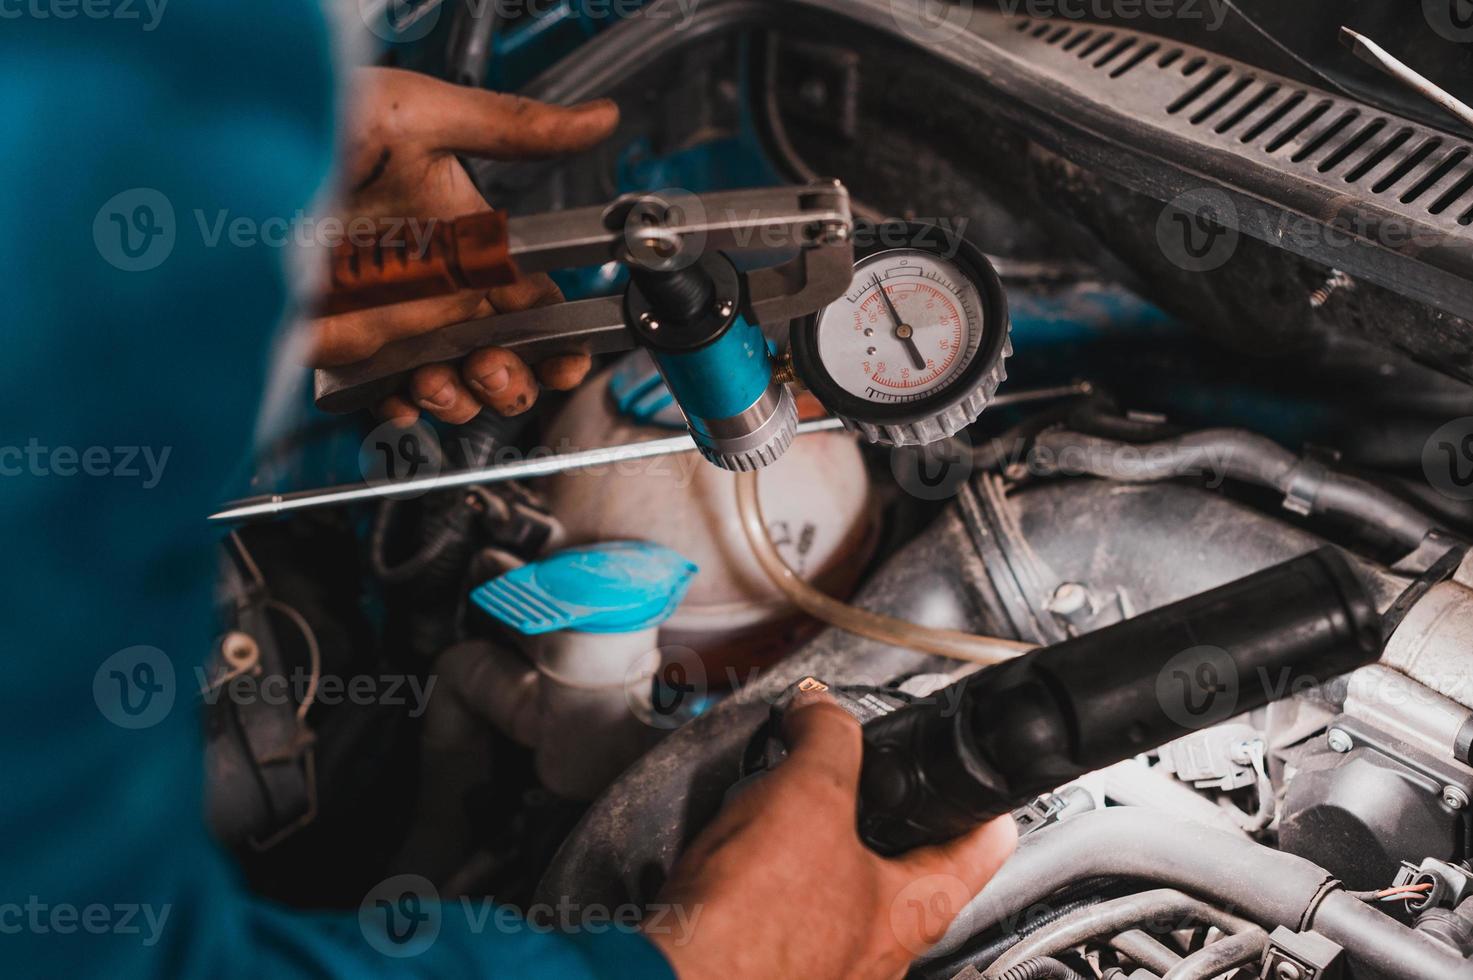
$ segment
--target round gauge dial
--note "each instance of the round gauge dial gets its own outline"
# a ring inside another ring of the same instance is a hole
[[[914,402],[945,386],[976,353],[983,327],[982,299],[976,286],[951,261],[927,252],[909,248],[879,252],[856,263],[852,290],[820,312],[817,324],[818,355],[837,384],[850,394],[866,400],[884,403]]]
[[[863,234],[874,245],[856,246],[853,278],[845,294],[792,329],[792,354],[796,372],[823,405],[871,441],[897,445],[926,444],[950,436],[976,419],[1005,377],[1004,361],[1010,350],[1006,299],[995,271],[976,247],[936,226],[894,222],[855,229],[857,243]]]

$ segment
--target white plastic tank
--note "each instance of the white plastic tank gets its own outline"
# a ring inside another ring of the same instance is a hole
[[[568,546],[619,539],[644,539],[676,549],[701,568],[683,604],[660,631],[661,646],[689,648],[699,654],[710,688],[722,688],[746,680],[750,671],[782,657],[813,632],[813,624],[793,608],[767,580],[750,553],[737,518],[733,475],[707,462],[694,450],[683,454],[617,464],[548,478],[541,487],[552,510],[568,531]],[[855,437],[841,431],[799,436],[783,458],[761,472],[759,489],[763,509],[786,563],[833,596],[848,597],[863,571],[878,537],[878,510]],[[641,423],[619,413],[609,389],[612,368],[584,384],[550,424],[544,442],[556,453],[669,437],[678,430]]]

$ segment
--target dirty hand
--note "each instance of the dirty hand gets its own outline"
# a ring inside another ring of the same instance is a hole
[[[584,151],[610,136],[620,116],[614,102],[601,100],[566,108],[442,82],[414,72],[369,67],[354,73],[354,105],[346,132],[342,179],[346,198],[344,222],[360,217],[426,224],[489,208],[455,155],[460,154],[504,160],[531,159]],[[587,355],[560,356],[542,362],[534,372],[510,351],[486,347],[456,363],[434,364],[415,371],[407,390],[377,406],[382,417],[412,421],[422,409],[447,423],[466,423],[486,405],[504,415],[520,414],[533,404],[541,383],[555,389],[571,388],[582,380],[591,365]],[[562,294],[546,275],[532,275],[505,286],[404,303],[383,308],[320,318],[314,322],[314,366],[335,366],[364,359],[389,342],[462,321],[559,302]]]
[[[682,980],[737,976],[827,978],[898,978],[916,956],[940,939],[950,921],[995,873],[1015,848],[1016,828],[1011,816],[1003,816],[954,841],[887,860],[870,851],[857,836],[856,805],[862,754],[861,730],[851,716],[825,698],[786,713],[787,760],[730,801],[678,862],[661,900],[683,906],[690,928],[678,934],[646,929]]]

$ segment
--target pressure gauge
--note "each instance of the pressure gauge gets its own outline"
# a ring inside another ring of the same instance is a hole
[[[991,400],[1005,375],[1004,360],[1011,352],[1006,298],[996,273],[980,251],[960,237],[933,225],[892,222],[856,228],[855,271],[848,292],[818,313],[793,325],[792,355],[797,374],[823,405],[869,441],[898,446],[928,444],[949,437],[975,420]]]

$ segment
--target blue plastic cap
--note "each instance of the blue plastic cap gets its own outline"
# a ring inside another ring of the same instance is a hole
[[[609,378],[608,389],[618,412],[640,423],[682,429],[687,425],[685,419],[648,352],[638,349],[618,363]]]
[[[674,613],[699,568],[674,550],[658,545],[639,541],[619,541],[566,550],[548,558],[522,566],[476,588],[470,597],[485,612],[527,636],[568,629],[593,633],[633,632],[658,626]]]

